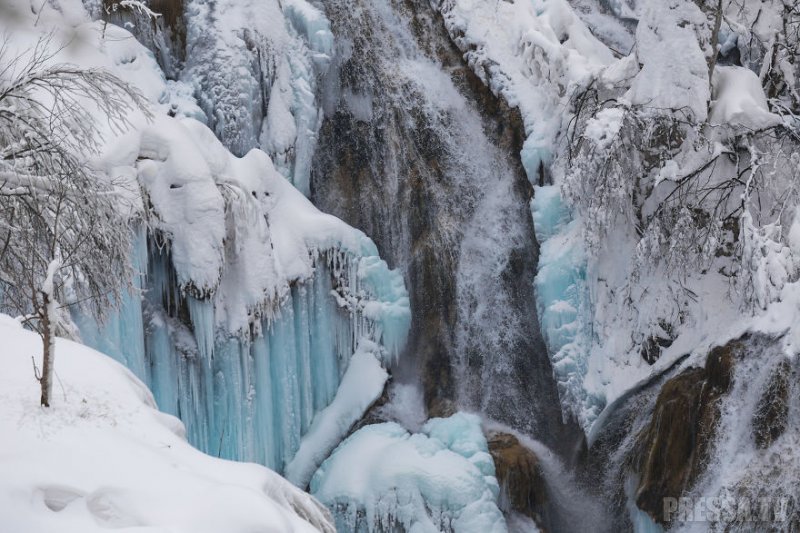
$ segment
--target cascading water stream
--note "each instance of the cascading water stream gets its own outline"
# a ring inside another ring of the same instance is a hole
[[[532,192],[519,161],[521,125],[515,112],[493,97],[464,62],[427,3],[383,0],[375,2],[325,2],[336,44],[334,60],[323,83],[324,120],[312,171],[312,198],[316,205],[370,234],[387,260],[404,271],[412,300],[412,331],[404,359],[408,366],[397,370],[399,378],[422,381],[430,416],[448,414],[455,407],[476,410],[527,433],[538,435],[551,446],[569,448],[578,435],[563,425],[549,361],[539,329],[533,283],[539,254],[528,204]]]

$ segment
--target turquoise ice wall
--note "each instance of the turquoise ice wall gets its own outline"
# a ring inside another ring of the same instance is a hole
[[[90,321],[78,318],[84,342],[108,354],[127,366],[150,387],[161,410],[179,417],[186,425],[188,441],[200,449],[215,456],[261,463],[280,472],[295,453],[315,414],[330,403],[359,340],[366,337],[382,344],[385,364],[389,365],[401,352],[410,323],[408,297],[401,276],[376,257],[359,258],[332,249],[317,256],[313,278],[292,284],[289,295],[268,317],[254,318],[248,331],[226,332],[216,324],[214,303],[181,294],[167,248],[155,246],[141,231],[135,240],[134,264],[142,273],[135,283],[141,291],[127,296],[117,312],[100,329]]]

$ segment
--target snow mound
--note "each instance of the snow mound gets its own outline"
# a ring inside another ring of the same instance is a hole
[[[380,397],[389,375],[380,362],[380,347],[374,343],[363,339],[357,350],[353,355],[334,399],[326,408],[316,414],[293,459],[287,466],[285,474],[287,478],[301,488],[306,487],[315,471],[355,423],[359,421],[370,406]]]
[[[312,494],[335,511],[338,529],[343,531],[392,530],[395,525],[406,531],[430,532],[447,531],[470,533],[501,533],[507,530],[505,520],[497,505],[499,490],[491,458],[478,416],[464,413],[458,413],[446,419],[432,419],[422,429],[421,433],[411,434],[394,422],[363,427],[342,443],[322,465],[311,481]]]
[[[713,97],[710,120],[714,124],[729,124],[755,130],[776,126],[781,122],[780,117],[768,111],[768,103],[759,79],[755,73],[745,67],[727,66],[719,66],[714,70],[713,81]]]
[[[24,330],[6,315],[0,317],[0,336],[3,340],[3,371],[0,375],[0,518],[0,529],[6,533],[67,532],[86,533],[114,528],[132,528],[144,532],[289,532],[334,531],[326,511],[316,501],[264,467],[221,460],[203,454],[185,442],[183,426],[177,419],[157,411],[150,391],[127,369],[98,352],[61,338],[56,341],[55,371],[59,381],[51,409],[41,409],[30,357],[40,358],[41,341],[35,334]]]
[[[708,81],[708,65],[698,36],[707,20],[699,8],[691,2],[670,1],[654,2],[642,8],[641,18],[636,33],[636,56],[641,68],[625,97],[630,103],[658,110],[681,110],[700,122],[705,121],[710,93]]]

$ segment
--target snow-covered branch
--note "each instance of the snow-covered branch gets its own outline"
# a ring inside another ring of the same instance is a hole
[[[87,159],[99,150],[100,142],[95,131],[98,110],[114,130],[123,131],[128,125],[128,114],[135,109],[149,114],[143,97],[135,90],[105,70],[80,68],[70,65],[49,65],[54,55],[49,50],[49,39],[43,38],[28,59],[0,57],[0,65],[13,65],[0,70],[0,194],[0,269],[3,278],[0,304],[4,309],[30,318],[24,323],[42,336],[45,351],[41,374],[42,404],[49,405],[52,388],[54,337],[69,318],[60,308],[59,301],[67,297],[84,302],[84,309],[102,320],[106,308],[118,301],[133,279],[129,258],[131,231],[120,207],[114,184],[89,166]]]

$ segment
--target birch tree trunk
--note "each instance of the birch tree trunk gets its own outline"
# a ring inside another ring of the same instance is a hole
[[[52,297],[43,290],[43,308],[42,319],[43,361],[42,374],[40,378],[41,392],[41,405],[49,408],[52,391],[55,339],[55,317],[53,316],[54,306]]]

